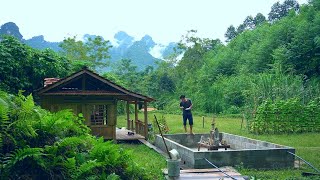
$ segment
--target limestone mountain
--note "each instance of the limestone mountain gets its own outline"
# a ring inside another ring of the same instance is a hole
[[[111,60],[112,62],[117,61],[124,58],[124,54],[127,52],[128,48],[130,48],[134,42],[134,38],[123,31],[120,31],[114,35],[114,42],[112,42],[112,47],[109,52],[110,52]]]
[[[28,45],[34,48],[39,49],[43,49],[50,48],[55,51],[57,52],[61,50],[61,48],[59,46],[60,42],[49,42],[45,40],[43,35],[38,35],[40,36],[35,36],[30,39],[27,40],[23,40],[23,42],[24,42]]]
[[[166,59],[172,54],[174,53],[175,49],[176,48],[178,47],[178,43],[172,42],[171,42],[166,46],[165,47],[161,52],[163,58]]]
[[[0,31],[0,35],[2,34],[11,35],[15,37],[19,40],[21,41],[23,38],[22,34],[20,33],[19,28],[15,23],[11,22],[8,22],[6,23],[2,25],[1,24]]]
[[[145,67],[150,66],[155,66],[155,62],[159,60],[161,60],[152,56],[149,51],[154,47],[156,43],[155,43],[149,35],[145,35],[142,39],[138,41],[134,41],[132,45],[127,47],[126,49],[121,48],[121,46],[117,47],[114,47],[116,52],[123,53],[120,59],[112,59],[118,61],[119,60],[124,58],[132,60],[133,64],[137,65],[139,70],[143,70]],[[111,57],[115,57],[117,56],[113,56]]]
[[[155,66],[157,61],[159,61],[166,57],[173,52],[173,48],[178,44],[174,43],[170,43],[168,46],[159,44],[153,41],[152,36],[146,35],[139,40],[137,40],[132,36],[123,31],[119,31],[114,35],[114,39],[109,40],[112,47],[109,51],[111,64],[115,64],[115,63],[122,59],[131,59],[133,65],[137,66],[138,70],[142,70],[149,66]],[[62,42],[52,42],[46,41],[44,36],[42,35],[35,36],[30,39],[23,39],[23,35],[20,33],[19,28],[14,22],[9,22],[2,25],[0,29],[0,35],[4,34],[11,35],[15,37],[19,40],[34,48],[38,49],[42,49],[49,48],[57,52],[58,52],[62,49],[58,45]],[[83,37],[83,41],[86,41],[89,37],[94,38],[96,35],[85,34]]]

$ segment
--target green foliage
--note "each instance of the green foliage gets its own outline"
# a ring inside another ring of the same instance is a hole
[[[163,114],[160,118],[157,118],[158,122],[158,125],[155,118],[152,119],[153,133],[156,134],[160,134],[159,127],[161,131],[164,134],[168,133],[170,129],[169,128],[166,118]]]
[[[33,49],[11,36],[2,36],[0,43],[0,73],[1,71],[0,80],[0,90],[4,90],[12,93],[16,93],[20,90],[25,90],[26,94],[32,93],[35,90],[43,86],[42,82],[45,77],[61,77],[66,76],[70,68],[69,61],[66,59],[57,55],[56,53],[48,49],[41,51]]]
[[[316,6],[316,1],[311,2],[314,6],[308,5],[300,8],[296,1],[288,0],[279,5],[280,9],[274,8],[274,13],[281,16],[273,18],[272,23],[266,21],[264,16],[258,13],[256,17],[248,16],[242,25],[241,33],[230,27],[227,34],[230,41],[227,45],[211,40],[198,38],[195,30],[188,31],[179,44],[179,48],[184,52],[182,59],[175,62],[169,61],[162,64],[145,78],[141,78],[149,88],[145,93],[151,95],[158,101],[153,104],[159,109],[163,109],[171,113],[179,113],[177,105],[179,95],[184,94],[192,99],[194,106],[193,110],[202,113],[239,113],[243,112],[252,113],[263,102],[268,99],[274,100],[278,99],[287,100],[291,98],[301,99],[302,104],[307,104],[319,96],[319,56],[320,48],[318,39],[320,13]],[[159,81],[165,79],[169,81]]]
[[[284,17],[288,15],[289,11],[292,10],[296,12],[298,12],[300,7],[298,2],[295,0],[286,0],[282,3],[284,4],[280,4],[280,2],[276,2],[271,8],[271,10],[269,14],[268,13],[269,17],[268,18],[270,22],[275,22],[273,21],[279,20]]]
[[[76,36],[73,37],[64,39],[63,42],[59,45],[62,49],[62,54],[66,56],[71,62],[73,64],[74,70],[75,71],[79,70],[84,65],[90,67],[94,69],[98,67],[104,67],[108,66],[109,53],[108,52],[109,48],[111,48],[110,44],[108,40],[104,40],[101,36],[97,36],[93,38],[91,37],[90,37],[84,41],[76,40]]]
[[[84,125],[82,116],[76,117],[68,110],[61,111],[56,113],[51,113],[39,108],[34,104],[32,96],[23,96],[21,92],[16,97],[0,91],[0,179],[104,179],[148,179],[142,168],[137,166],[132,160],[128,152],[110,141],[106,142],[101,138],[99,139],[90,135],[90,131],[88,127]]]
[[[176,114],[180,113],[178,106],[180,94],[184,94],[193,101],[193,112],[197,113],[234,114],[244,114],[249,115],[256,111],[258,106],[266,100],[286,100],[294,98],[300,99],[303,106],[316,99],[320,94],[319,79],[320,59],[319,61],[320,42],[318,33],[320,29],[320,12],[317,4],[318,0],[311,1],[309,5],[301,6],[294,0],[288,0],[281,3],[276,3],[269,14],[269,23],[260,12],[255,16],[247,16],[243,23],[237,27],[230,26],[226,35],[228,39],[226,46],[218,40],[198,38],[196,30],[190,30],[182,38],[178,45],[178,49],[165,61],[157,63],[157,68],[148,67],[143,72],[139,72],[136,67],[132,65],[132,61],[127,59],[122,60],[113,71],[106,74],[105,76],[131,90],[154,97],[157,101],[150,104],[160,110]],[[176,57],[182,57],[181,61]]]
[[[17,149],[12,153],[8,155],[5,156],[3,163],[3,168],[0,172],[2,171],[3,172],[2,176],[3,178],[8,177],[12,177],[17,178],[21,175],[22,175],[25,168],[29,166],[36,167],[40,169],[40,170],[44,170],[44,165],[43,161],[40,160],[41,156],[44,156],[42,148],[29,148],[28,147],[21,149]],[[16,173],[14,174],[10,174],[12,173],[12,169],[16,169]]]
[[[317,99],[311,101],[307,104],[303,105],[300,100],[296,98],[286,100],[276,100],[273,102],[269,100],[264,101],[257,109],[256,116],[250,123],[250,128],[251,132],[258,133],[290,133],[313,132],[320,132],[320,98],[315,98]]]

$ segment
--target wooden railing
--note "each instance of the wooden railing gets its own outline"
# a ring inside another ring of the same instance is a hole
[[[130,126],[126,127],[129,129],[127,130],[134,130],[134,128],[133,124],[134,120],[129,120],[131,119],[127,120],[127,124]]]
[[[136,121],[132,120],[128,119],[130,120],[126,120],[129,121],[128,126],[129,124],[128,130],[136,131],[134,132],[138,134],[139,134],[143,136],[144,136],[145,130],[145,123],[142,121],[138,120]]]
[[[145,123],[139,120],[137,121],[136,122],[136,130],[135,128],[136,132],[137,133],[141,135],[144,136]]]

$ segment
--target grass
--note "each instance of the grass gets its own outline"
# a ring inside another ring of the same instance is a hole
[[[246,123],[242,122],[241,118],[225,117],[217,117],[215,122],[220,131],[239,135],[251,138],[288,146],[296,148],[296,154],[303,158],[312,164],[317,168],[320,169],[320,133],[285,134],[277,135],[276,134],[258,135],[252,134],[247,131],[245,127]],[[236,167],[241,174],[257,178],[258,179],[304,179],[301,175],[302,172],[314,172],[314,170],[310,168],[306,165],[304,165],[298,169],[288,169],[259,171],[252,169],[245,169],[241,167]],[[166,119],[170,130],[169,133],[171,134],[180,133],[184,132],[181,115],[163,114],[155,112],[156,113],[150,112],[148,115],[149,122],[152,122],[153,116],[156,115],[158,119],[163,115]],[[194,116],[194,133],[208,133],[211,128],[212,117],[204,116],[204,129],[203,126],[203,116]],[[158,165],[158,169],[165,168],[165,164],[163,164],[164,158],[160,157],[158,158],[152,158],[156,165]],[[126,127],[125,116],[118,116],[118,127]],[[146,148],[141,151],[142,154],[149,153],[150,149]],[[139,114],[139,118],[143,119],[143,114]],[[131,116],[132,120],[134,118],[132,114]],[[137,161],[141,160],[138,157]],[[241,123],[243,127],[241,130]]]
[[[162,171],[160,170],[166,167],[166,162],[163,156],[154,151],[143,144],[120,144],[120,146],[124,148],[129,150],[132,155],[133,161],[139,165],[137,166],[143,167],[145,172],[147,173],[149,179],[164,179],[164,178]]]

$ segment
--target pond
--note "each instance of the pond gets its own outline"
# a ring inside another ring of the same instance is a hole
[[[227,133],[220,133],[220,138],[226,142],[231,147],[226,150],[223,148],[216,150],[209,150],[203,147],[198,152],[198,143],[200,140],[201,136],[208,138],[210,134],[196,134],[192,135],[188,134],[169,134],[163,135],[169,150],[176,149],[179,153],[181,157],[181,161],[185,166],[198,169],[205,168],[213,168],[204,158],[208,159],[212,163],[219,167],[226,166],[242,166],[246,168],[265,169],[288,168],[294,167],[294,156],[288,153],[289,152],[295,153],[295,149],[291,147],[276,144],[264,141],[257,140]],[[155,141],[155,146],[156,146],[165,152],[166,150],[162,139],[160,135],[157,135]]]

